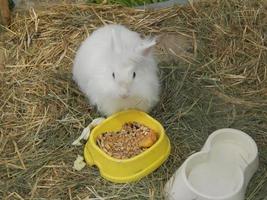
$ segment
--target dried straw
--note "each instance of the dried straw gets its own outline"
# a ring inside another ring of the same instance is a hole
[[[108,5],[88,5],[76,4],[52,5],[15,13],[12,25],[8,28],[1,27],[0,68],[0,154],[0,199],[148,199],[163,199],[163,187],[166,181],[187,157],[194,152],[199,150],[210,133],[218,128],[231,127],[243,130],[252,136],[258,144],[260,153],[260,168],[249,186],[246,200],[259,200],[267,197],[267,159],[267,125],[267,97],[267,55],[266,39],[267,29],[267,5],[265,0],[229,0],[213,1],[190,4],[185,7],[176,7],[154,11],[146,11]],[[162,122],[172,142],[171,156],[158,170],[135,184],[113,184],[102,179],[97,168],[87,168],[78,173],[72,169],[73,162],[78,154],[82,154],[82,149],[72,147],[71,144],[90,120],[98,115],[88,102],[71,79],[71,66],[76,51],[81,42],[94,30],[102,24],[119,23],[145,35],[170,34],[174,37],[164,37],[158,47],[164,53],[160,57],[162,88],[162,97],[160,102],[151,114]]]

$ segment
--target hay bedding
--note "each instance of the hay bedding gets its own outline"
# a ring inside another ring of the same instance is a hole
[[[158,11],[150,11],[136,10],[114,6],[82,5],[75,4],[57,5],[17,13],[9,30],[2,27],[0,59],[4,60],[0,66],[0,102],[0,156],[0,197],[4,199],[146,199],[163,199],[162,192],[164,184],[180,164],[191,154],[200,149],[208,135],[217,128],[230,127],[241,129],[250,134],[258,143],[260,154],[260,168],[249,186],[246,199],[260,200],[267,196],[267,159],[267,128],[266,49],[267,18],[266,1],[253,1],[224,0],[196,4],[182,8],[177,7]],[[172,150],[170,158],[155,172],[137,183],[120,185],[107,182],[100,177],[97,169],[90,167],[78,172],[71,169],[77,154],[82,154],[82,149],[70,145],[88,122],[98,115],[88,104],[85,98],[71,79],[71,65],[76,50],[83,39],[100,25],[113,22],[121,23],[144,34],[174,33],[191,39],[194,47],[189,50],[190,54],[171,54],[172,60],[162,60],[161,65],[161,75],[163,91],[161,101],[152,114],[162,122],[172,142]],[[169,61],[176,61],[173,65]]]

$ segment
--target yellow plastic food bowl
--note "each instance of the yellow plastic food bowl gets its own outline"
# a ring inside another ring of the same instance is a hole
[[[139,180],[145,176],[149,174],[159,167],[168,157],[170,153],[170,142],[161,124],[147,114],[143,112],[135,110],[129,110],[127,111],[123,111],[115,114],[106,119],[92,130],[90,137],[85,146],[84,151],[84,156],[86,161],[90,166],[95,165],[99,168],[101,176],[110,181],[118,183],[126,183],[135,181]],[[112,157],[108,155],[97,146],[96,142],[96,138],[103,133],[109,131],[116,131],[120,130],[123,124],[130,121],[135,121],[143,124],[154,130],[158,135],[158,139],[155,144],[145,151],[138,155],[132,158],[128,159],[117,159]]]

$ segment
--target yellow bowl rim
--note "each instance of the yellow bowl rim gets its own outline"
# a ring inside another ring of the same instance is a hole
[[[162,125],[155,119],[146,113],[138,110],[134,110],[130,109],[132,110],[127,110],[119,112],[109,117],[102,122],[92,130],[89,141],[94,148],[103,156],[107,159],[113,161],[118,162],[131,162],[138,159],[139,158],[144,156],[154,149],[155,148],[156,148],[158,143],[163,140],[165,133],[165,131]],[[102,123],[105,123],[112,120],[118,116],[128,112],[135,112],[143,114],[151,120],[155,122],[160,128],[159,137],[155,144],[154,144],[149,148],[143,152],[131,158],[125,159],[119,159],[112,157],[107,154],[102,150],[101,150],[91,136],[93,136],[95,132],[99,129]]]

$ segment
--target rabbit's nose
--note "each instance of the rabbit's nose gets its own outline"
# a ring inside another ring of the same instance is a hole
[[[124,99],[128,97],[129,97],[129,88],[125,87],[122,87],[120,93],[120,97]]]

